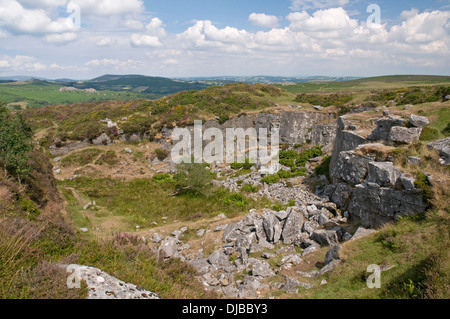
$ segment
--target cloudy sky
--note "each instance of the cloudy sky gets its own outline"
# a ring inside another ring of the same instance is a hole
[[[265,75],[298,76],[324,75],[331,76],[372,76],[390,74],[431,74],[450,75],[450,0],[413,1],[365,0],[0,0],[0,76],[19,75],[41,76],[54,79],[65,77],[79,79],[87,79],[106,74],[139,74],[168,77]]]

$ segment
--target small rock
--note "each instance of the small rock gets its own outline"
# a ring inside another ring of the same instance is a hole
[[[419,165],[421,164],[421,160],[420,157],[414,156],[409,156],[407,162],[409,163],[407,164]]]
[[[88,228],[81,228],[79,229],[83,232],[88,232]]]
[[[266,259],[268,259],[272,258],[276,256],[276,254],[267,252],[264,252],[261,256]]]
[[[423,127],[429,124],[429,121],[427,117],[415,115],[412,114],[410,117],[409,121],[412,126],[417,127]]]
[[[206,230],[204,229],[199,229],[197,232],[197,236],[200,237],[204,235]]]
[[[131,149],[127,148],[124,149],[125,152],[130,154],[133,153]]]
[[[342,247],[341,245],[333,245],[328,251],[326,254],[325,259],[325,265],[333,261],[334,260],[338,260],[340,259],[339,252]]]

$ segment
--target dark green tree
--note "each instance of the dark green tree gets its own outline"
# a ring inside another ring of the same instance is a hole
[[[201,194],[205,196],[210,196],[213,176],[212,174],[205,164],[193,163],[180,163],[177,168],[177,172],[174,176],[174,180],[176,184],[176,190],[174,195],[185,193]]]
[[[5,102],[0,102],[0,163],[3,167],[6,173],[17,176],[19,183],[21,183],[21,176],[29,174],[31,169],[28,161],[29,159],[29,154],[32,149],[32,136],[33,134],[31,129],[24,120],[20,113],[14,113],[7,109]]]

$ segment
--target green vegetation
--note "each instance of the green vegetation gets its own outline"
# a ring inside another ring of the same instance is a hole
[[[345,92],[359,92],[366,91],[370,92],[374,89],[398,89],[421,85],[423,86],[438,85],[448,85],[450,82],[450,77],[446,76],[409,75],[396,75],[392,76],[387,76],[368,78],[346,81],[313,82],[297,83],[290,85],[278,85],[276,86],[281,87],[290,93],[322,93]]]
[[[32,138],[33,134],[31,129],[25,121],[20,113],[16,114],[9,112],[4,103],[0,101],[0,164],[3,168],[5,172],[8,172],[13,175],[17,176],[19,183],[21,183],[21,176],[28,175],[30,172],[30,166],[28,162],[29,158],[28,154],[32,151]]]
[[[61,83],[54,83],[42,81],[29,81],[27,82],[0,84],[0,94],[5,102],[9,104],[25,103],[28,108],[39,107],[58,104],[65,105],[84,102],[89,102],[111,100],[129,100],[143,98],[149,98],[151,99],[161,97],[161,95],[145,94],[134,92],[103,90],[97,93],[87,93],[83,91],[73,92],[59,92],[59,89],[64,85]]]
[[[243,191],[249,193],[254,193],[258,192],[259,188],[256,186],[250,184],[246,184],[241,187],[242,192]]]
[[[119,163],[119,160],[115,151],[111,150],[109,150],[104,153],[100,155],[100,157],[96,160],[95,164],[98,165],[103,165],[105,164],[109,166],[113,166]]]
[[[231,193],[225,197],[223,201],[225,205],[229,206],[231,205],[235,205],[236,207],[240,207],[242,208],[248,205],[248,201],[245,197],[245,196],[240,193]]]
[[[236,170],[240,169],[249,170],[255,165],[254,163],[250,162],[248,158],[246,158],[244,162],[244,163],[235,162],[230,164],[230,166],[231,168]]]
[[[156,150],[155,148],[155,153],[158,159],[158,160],[162,161],[166,159],[169,153],[167,150],[159,148],[157,148]]]
[[[428,102],[435,102],[442,101],[445,96],[450,94],[450,86],[433,86],[429,87],[417,87],[403,88],[395,90],[391,89],[385,89],[368,96],[365,101],[375,101],[379,102],[386,103],[393,101],[399,105],[414,104],[420,104]]]
[[[71,154],[65,157],[61,160],[61,164],[63,167],[74,166],[84,166],[93,162],[102,152],[100,149],[94,148],[89,148]]]
[[[331,160],[331,156],[325,156],[323,160],[320,165],[318,165],[315,169],[315,173],[318,175],[325,175],[329,180],[330,176],[330,172],[329,172]]]
[[[288,167],[292,170],[289,171],[285,170],[281,170],[275,174],[266,176],[261,179],[262,183],[270,184],[277,183],[281,179],[305,176],[307,172],[304,167],[309,159],[323,155],[322,154],[322,148],[324,147],[319,145],[305,150],[300,153],[294,150],[280,150],[279,155],[279,162],[283,165]]]
[[[308,94],[302,93],[295,98],[295,102],[302,103],[308,103],[312,105],[319,105],[323,107],[327,107],[333,105],[339,106],[345,104],[349,102],[353,99],[353,95],[349,94],[336,93],[332,94]]]

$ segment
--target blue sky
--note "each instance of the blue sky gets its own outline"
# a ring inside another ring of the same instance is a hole
[[[0,0],[0,76],[23,74],[53,78],[65,77],[83,79],[95,77],[106,73],[123,74],[136,73],[157,76],[180,77],[192,76],[257,75],[306,76],[311,75],[346,76],[372,76],[388,74],[435,74],[450,75],[450,0],[425,1],[312,0],[124,0]],[[367,20],[372,13],[366,10],[371,3],[379,5],[381,21],[372,20],[375,24],[368,25]]]

